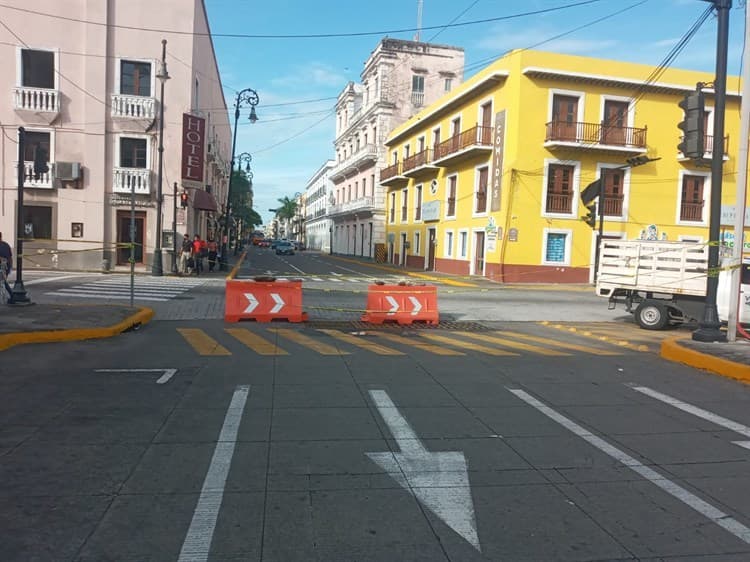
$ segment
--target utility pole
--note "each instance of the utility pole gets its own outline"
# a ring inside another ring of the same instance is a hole
[[[726,341],[726,336],[721,332],[717,306],[719,263],[722,177],[723,171],[724,142],[727,69],[729,25],[729,13],[732,4],[731,0],[712,0],[716,9],[718,23],[716,57],[716,69],[714,85],[715,100],[714,121],[714,140],[712,150],[711,173],[711,183],[708,266],[706,300],[703,317],[697,330],[693,332],[692,339],[697,341],[712,342]]]
[[[166,80],[170,78],[167,71],[166,60],[166,49],[167,39],[162,39],[162,56],[161,67],[157,76],[160,82],[160,108],[159,131],[158,162],[157,196],[156,219],[156,237],[154,255],[152,265],[152,276],[163,276],[162,247],[162,228],[163,194],[162,184],[163,178],[163,156],[164,148],[163,141],[164,119],[164,89]]]
[[[737,323],[739,319],[739,309],[740,285],[742,269],[742,260],[744,245],[744,220],[746,204],[747,183],[748,147],[748,136],[750,132],[750,57],[750,13],[750,9],[745,9],[745,47],[743,55],[740,127],[737,174],[737,188],[735,206],[735,221],[733,258],[732,263],[733,267],[729,273],[731,277],[729,299],[729,311],[727,319],[727,339],[731,342],[736,341]]]
[[[25,237],[23,212],[24,200],[24,182],[26,173],[25,166],[25,131],[24,127],[18,127],[18,176],[17,213],[16,259],[16,279],[12,291],[12,299],[15,304],[32,304],[26,292],[23,281],[23,241]]]
[[[173,235],[172,270],[173,273],[178,273],[177,266],[177,250],[178,246],[177,231],[177,193],[178,187],[177,182],[174,182],[173,187],[173,212],[172,231]]]

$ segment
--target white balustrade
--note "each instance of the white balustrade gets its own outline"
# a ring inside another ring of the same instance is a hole
[[[23,87],[17,87],[13,89],[14,95],[14,105],[15,109],[20,110],[40,112],[59,113],[60,109],[60,94],[58,90],[41,88]]]
[[[24,179],[24,187],[27,188],[51,189],[53,186],[51,169],[52,171],[52,163],[48,162],[49,171],[45,173],[41,174],[37,177],[34,174],[34,165],[33,161],[26,161],[24,164],[24,170],[25,174]]]
[[[336,214],[372,209],[374,206],[374,198],[371,196],[367,196],[335,205],[330,208],[330,214]]]
[[[150,170],[141,168],[123,168],[115,167],[113,174],[113,192],[130,194],[134,190],[135,194],[144,195],[150,194]]]
[[[111,114],[113,118],[130,119],[154,119],[156,102],[155,98],[150,97],[118,94],[112,94],[111,99]]]

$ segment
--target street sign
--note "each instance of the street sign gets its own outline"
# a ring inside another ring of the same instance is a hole
[[[381,416],[393,435],[401,451],[400,453],[384,452],[365,453],[368,457],[382,468],[407,491],[416,497],[419,502],[442,520],[452,529],[478,550],[481,551],[465,455],[461,452],[428,452],[408,422],[397,409],[386,392],[382,390],[371,390],[369,393]]]

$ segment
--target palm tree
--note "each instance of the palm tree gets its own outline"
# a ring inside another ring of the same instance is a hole
[[[297,208],[297,202],[295,199],[291,199],[287,196],[285,196],[276,200],[281,204],[276,210],[276,214],[279,219],[286,220],[292,220],[296,214]]]

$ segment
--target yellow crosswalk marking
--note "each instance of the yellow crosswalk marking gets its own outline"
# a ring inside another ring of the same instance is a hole
[[[420,341],[415,337],[406,337],[388,333],[378,332],[373,332],[376,336],[399,344],[408,345],[424,351],[438,355],[449,356],[463,356],[466,354],[452,349],[430,344]]]
[[[359,347],[380,355],[389,355],[393,356],[400,355],[404,355],[404,353],[373,342],[364,338],[351,335],[335,330],[321,329],[320,331],[348,344]]]
[[[202,329],[182,328],[176,329],[198,354],[205,356],[224,356],[231,355],[231,352],[222,346],[215,340],[209,336]]]
[[[317,352],[322,355],[330,355],[334,356],[349,355],[349,352],[340,350],[333,346],[321,341],[310,337],[294,329],[281,329],[277,328],[273,330],[279,335],[291,341],[309,348]]]
[[[273,342],[269,341],[247,329],[239,328],[228,328],[224,330],[242,343],[260,355],[269,356],[275,356],[288,355],[288,352],[280,348]]]
[[[466,332],[456,332],[460,335],[471,338],[490,343],[494,343],[503,346],[543,355],[550,356],[568,356],[571,354],[538,346],[515,341],[506,338],[478,333]]]
[[[442,343],[462,348],[480,352],[496,356],[517,356],[520,354],[496,349],[466,341],[458,340],[432,333],[420,332],[420,336]]]
[[[513,337],[544,344],[549,346],[579,351],[595,355],[610,356],[621,355],[621,353],[573,343],[565,342],[518,332],[507,332],[503,331],[498,333],[511,336]]]

